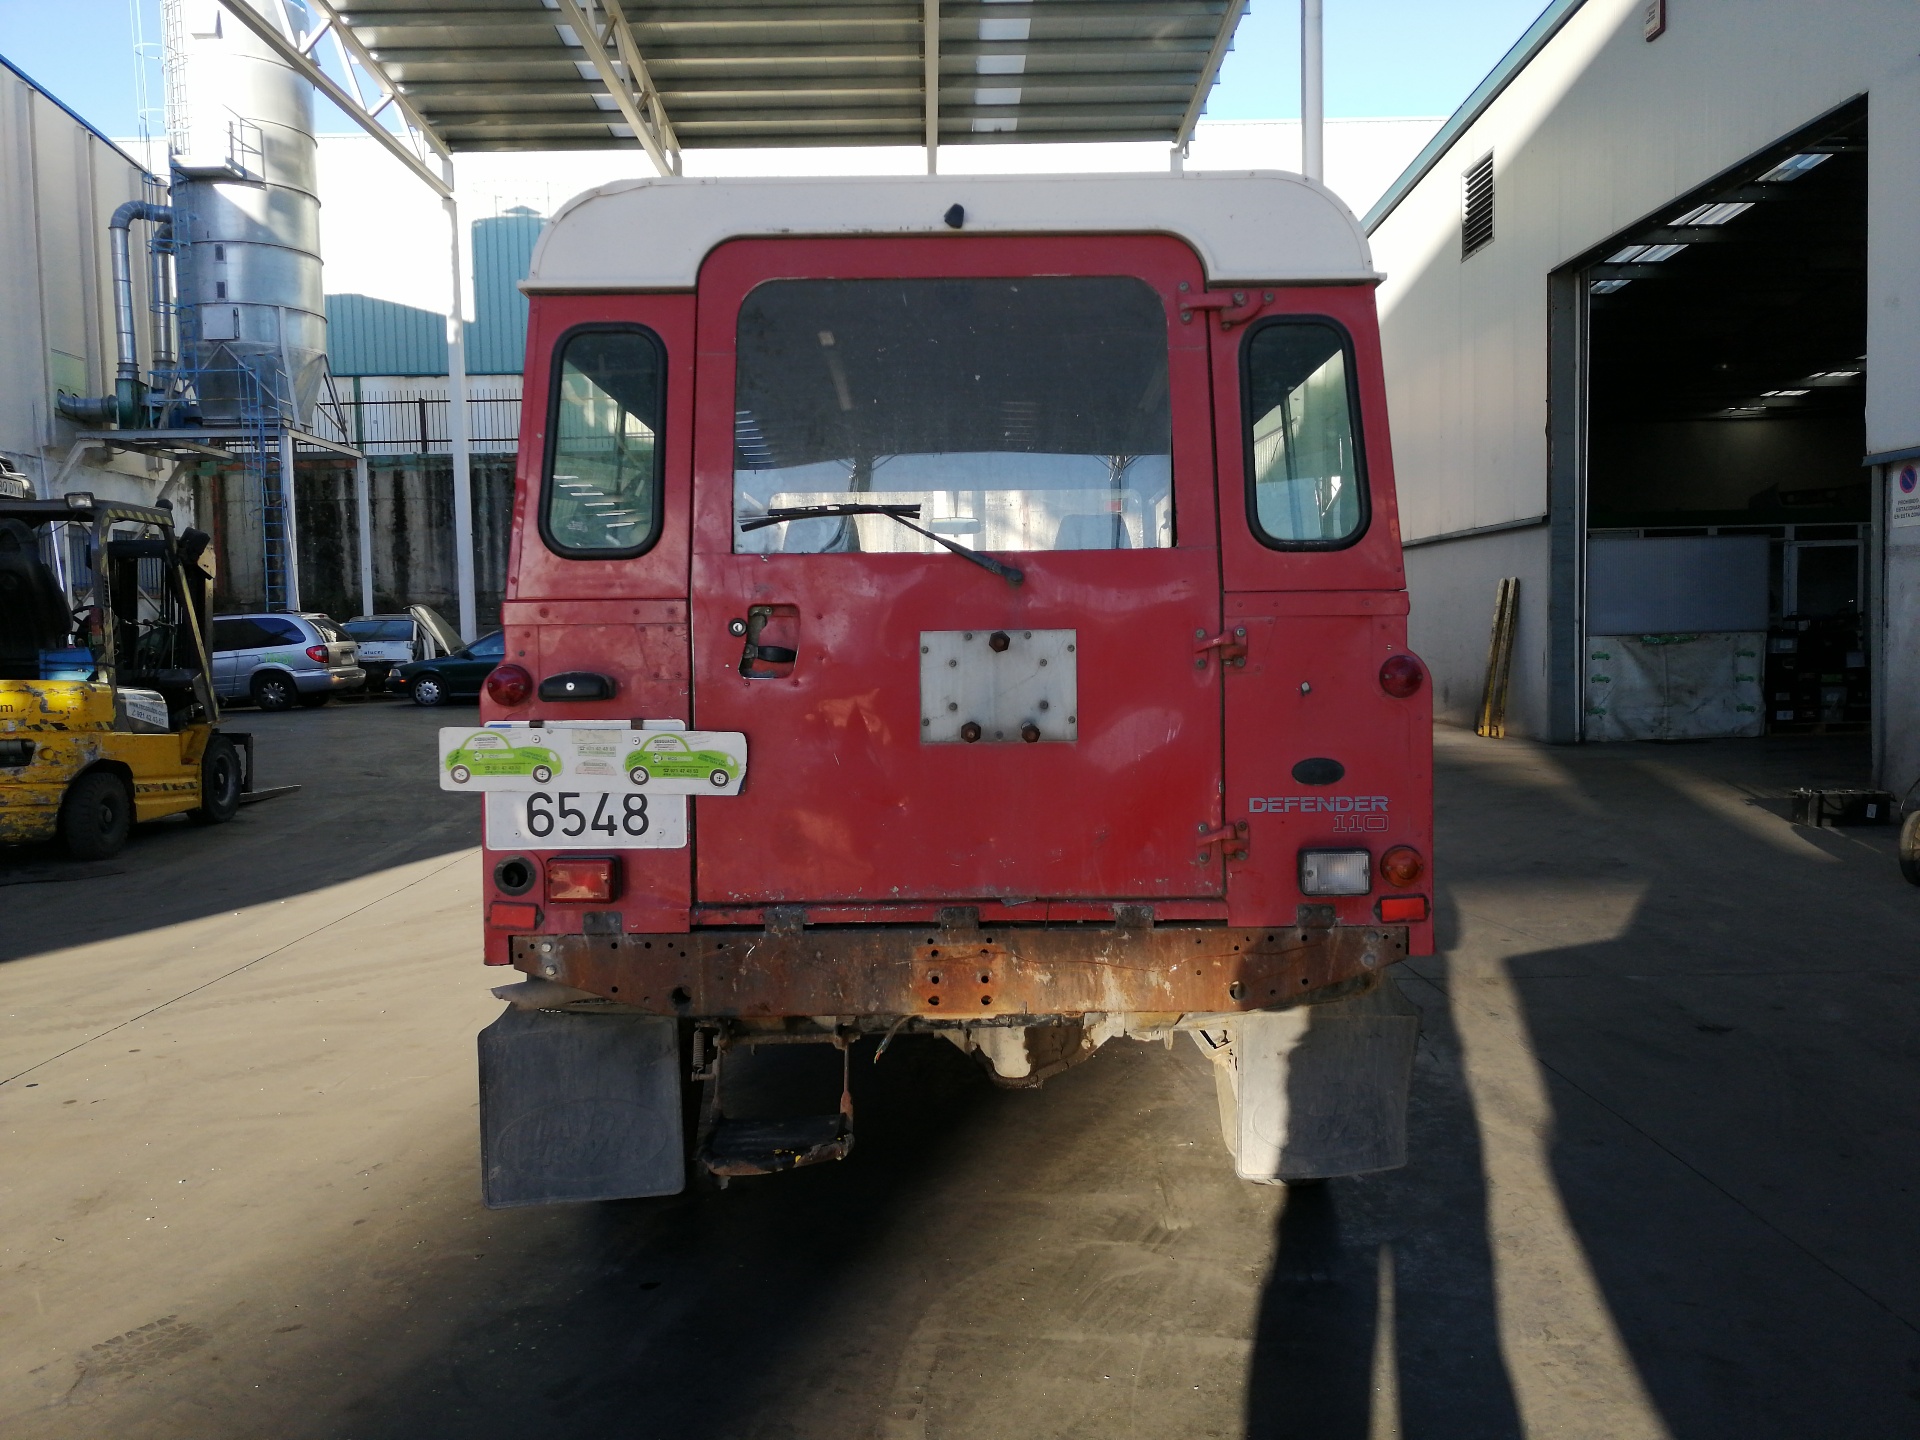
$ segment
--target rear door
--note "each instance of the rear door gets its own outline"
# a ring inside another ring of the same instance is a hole
[[[251,643],[252,629],[250,622],[238,617],[214,618],[211,627],[210,647],[212,651],[213,683],[217,694],[224,699],[239,694],[241,688],[237,679],[240,658],[238,652]]]
[[[1220,630],[1220,592],[1205,325],[1180,320],[1179,296],[1203,285],[1194,255],[1164,237],[953,239],[735,242],[714,253],[701,274],[692,587],[695,725],[747,733],[750,775],[740,796],[697,801],[696,896],[705,903],[1178,898],[1221,894],[1219,847],[1202,841],[1221,819],[1221,679],[1205,642]],[[941,546],[943,540],[1018,570],[1019,584]],[[898,515],[818,513],[834,506],[894,507]]]

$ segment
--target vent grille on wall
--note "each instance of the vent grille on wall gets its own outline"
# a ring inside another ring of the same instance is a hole
[[[1493,157],[1490,152],[1466,171],[1463,182],[1462,258],[1469,256],[1493,240],[1494,200]]]

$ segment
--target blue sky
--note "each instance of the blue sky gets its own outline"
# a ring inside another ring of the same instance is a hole
[[[1546,0],[1324,0],[1327,113],[1336,116],[1445,115],[1457,106],[1539,13]],[[62,0],[56,4],[0,0],[0,53],[95,126],[115,136],[137,133],[133,7],[157,56],[160,0]],[[1298,115],[1298,5],[1291,0],[1254,0],[1207,111],[1215,119],[1287,118]],[[150,106],[162,103],[158,61],[147,66]],[[156,112],[152,128],[163,128]]]

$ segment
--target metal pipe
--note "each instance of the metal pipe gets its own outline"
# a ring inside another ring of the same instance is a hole
[[[1323,138],[1324,100],[1322,54],[1322,0],[1301,0],[1302,173],[1309,180],[1321,183],[1324,179]]]
[[[174,293],[172,255],[173,228],[171,221],[159,223],[149,238],[149,299],[151,342],[151,370],[158,372],[171,371],[175,362],[173,335]]]
[[[372,513],[369,462],[363,453],[355,456],[355,495],[358,532],[358,564],[361,614],[368,615],[374,614]]]
[[[452,473],[458,622],[463,641],[470,643],[478,637],[472,494],[469,448],[467,377],[464,356],[464,272],[461,229],[457,202],[449,196],[443,202],[451,230],[451,299],[447,324],[449,375],[449,443]]]
[[[282,426],[278,435],[280,476],[285,504],[284,542],[285,546],[284,597],[286,611],[298,613],[301,609],[295,444],[292,429]]]
[[[938,172],[940,58],[939,33],[940,17],[939,0],[924,0],[923,11],[924,119],[926,159],[926,171],[930,175]]]
[[[129,230],[134,219],[170,224],[174,213],[170,207],[142,201],[127,201],[115,210],[109,222],[109,232],[115,307],[117,354],[116,380],[120,382],[138,381],[139,367],[136,347]]]

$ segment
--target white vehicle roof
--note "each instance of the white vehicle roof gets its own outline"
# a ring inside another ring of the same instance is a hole
[[[570,200],[540,238],[524,288],[529,293],[693,289],[703,259],[720,243],[742,236],[953,235],[943,217],[954,204],[964,207],[964,234],[1166,233],[1192,246],[1210,283],[1362,283],[1377,280],[1365,234],[1348,208],[1325,187],[1285,172],[1251,171],[1148,175],[954,176],[733,180],[662,178],[613,182]]]

